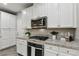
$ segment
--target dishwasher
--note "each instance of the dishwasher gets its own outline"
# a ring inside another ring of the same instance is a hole
[[[44,56],[44,45],[37,44],[32,42],[27,42],[27,56]]]

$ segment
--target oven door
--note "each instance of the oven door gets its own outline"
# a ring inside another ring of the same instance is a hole
[[[35,56],[35,47],[27,46],[27,56]]]
[[[30,44],[32,45],[28,45],[27,48],[27,56],[44,56],[44,49],[43,48],[39,48],[42,46],[35,44]]]
[[[36,48],[35,51],[35,56],[44,56],[44,53],[43,49],[40,49]]]

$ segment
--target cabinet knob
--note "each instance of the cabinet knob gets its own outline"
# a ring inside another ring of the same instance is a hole
[[[69,51],[66,52],[69,53]]]

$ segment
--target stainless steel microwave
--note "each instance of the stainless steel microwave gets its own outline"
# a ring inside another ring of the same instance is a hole
[[[45,17],[39,17],[35,19],[32,19],[31,22],[31,27],[34,29],[40,29],[45,28],[43,29],[47,28],[47,16],[43,16]]]

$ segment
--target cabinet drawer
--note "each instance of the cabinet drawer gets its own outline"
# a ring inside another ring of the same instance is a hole
[[[72,55],[65,53],[59,53],[59,56],[72,56]]]
[[[45,49],[50,50],[58,51],[58,47],[56,46],[45,44]]]
[[[58,55],[57,52],[53,52],[49,51],[46,50],[44,56],[57,56]]]
[[[79,51],[78,50],[70,49],[61,47],[59,48],[60,52],[61,52],[73,55],[78,55],[79,57]]]
[[[19,43],[27,45],[27,41],[22,39],[17,39],[17,43]]]

